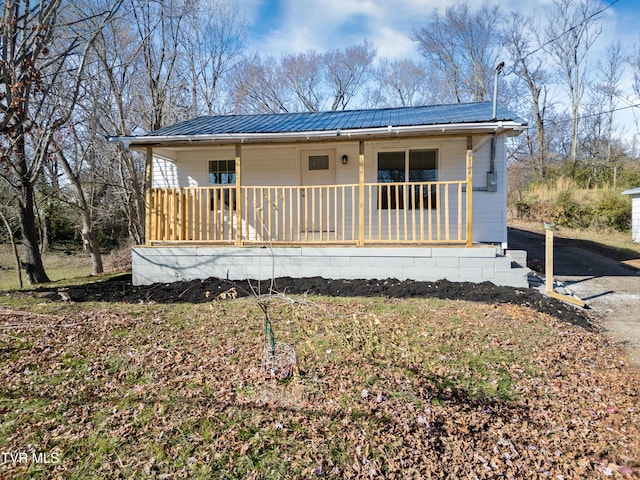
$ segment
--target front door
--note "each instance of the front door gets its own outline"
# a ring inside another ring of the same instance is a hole
[[[335,230],[334,200],[336,175],[335,156],[335,150],[327,149],[301,152],[301,198],[300,197],[302,217],[301,232],[314,232],[313,239],[317,240],[315,233],[318,232],[322,238],[322,232],[329,232]]]

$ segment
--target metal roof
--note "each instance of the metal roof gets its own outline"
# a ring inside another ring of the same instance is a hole
[[[220,115],[199,117],[154,131],[139,137],[159,137],[246,134],[282,134],[296,132],[317,132],[343,130],[355,130],[390,127],[402,127],[456,124],[468,124],[509,121],[522,125],[527,124],[505,108],[497,107],[497,118],[492,118],[493,112],[492,102],[459,104],[342,111],[244,115]]]
[[[622,192],[623,195],[636,195],[640,194],[640,188],[635,188],[633,189],[629,189]]]

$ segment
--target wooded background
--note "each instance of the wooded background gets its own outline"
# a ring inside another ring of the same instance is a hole
[[[199,115],[314,111],[456,103],[491,100],[496,65],[505,62],[499,80],[499,102],[529,122],[530,128],[510,144],[510,204],[515,215],[536,220],[543,217],[583,227],[628,229],[628,199],[618,194],[622,188],[640,186],[637,144],[632,140],[639,127],[617,123],[617,113],[640,105],[640,45],[599,44],[604,12],[616,2],[555,0],[534,18],[484,4],[461,2],[444,10],[435,10],[410,34],[421,60],[380,58],[370,41],[324,52],[314,50],[272,57],[246,48],[247,24],[232,0],[54,0],[50,1],[6,0],[3,7],[0,45],[0,242],[21,242],[21,261],[30,284],[49,281],[40,254],[56,246],[83,246],[93,259],[94,273],[102,272],[101,253],[123,243],[144,243],[143,157],[105,139],[109,136],[141,134]],[[571,193],[578,189],[603,191],[590,205]],[[559,194],[546,203],[529,193],[542,186]],[[630,87],[622,82],[625,74],[634,77]],[[595,46],[605,54],[594,57]]]

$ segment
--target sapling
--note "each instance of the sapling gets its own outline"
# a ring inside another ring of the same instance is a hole
[[[261,291],[261,283],[259,279],[254,287],[249,280],[249,285],[259,307],[263,313],[264,319],[265,342],[261,366],[264,372],[271,377],[281,380],[287,379],[293,375],[296,363],[296,353],[294,348],[289,345],[276,342],[270,311],[271,302],[277,299],[286,301],[292,304],[296,301],[278,291],[275,278],[275,256],[269,228],[264,217],[264,206],[258,209],[263,239],[267,239],[267,246],[270,252],[271,260],[271,272],[268,292],[264,295]],[[277,209],[276,203],[267,201],[266,204],[271,208]]]

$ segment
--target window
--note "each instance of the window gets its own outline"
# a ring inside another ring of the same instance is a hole
[[[211,160],[209,163],[209,184],[217,186],[235,185],[236,181],[235,164],[235,160]],[[223,201],[225,205],[229,206],[230,198],[230,194],[234,204],[235,204],[235,190],[230,188],[224,188],[226,189],[214,190],[211,192],[210,205],[210,209],[214,210],[214,196],[216,196],[218,201],[219,202]]]
[[[409,150],[411,151],[383,152],[378,152],[378,183],[427,182],[436,182],[438,177],[437,162],[437,150]],[[381,197],[378,203],[380,209],[402,209],[407,201],[409,209],[420,206],[420,186],[415,185],[410,191],[405,192],[404,186],[388,187],[383,185],[380,190]],[[428,188],[423,186],[422,191],[425,209],[428,205],[428,194],[432,196],[432,206],[435,206],[435,185]],[[413,195],[412,199],[409,195]]]
[[[378,183],[392,183],[405,182],[406,177],[405,158],[405,152],[380,152],[378,155]],[[404,197],[403,186],[399,186],[395,188],[391,188],[384,186],[379,190],[381,197],[378,203],[380,209],[390,209],[403,208],[404,203],[403,198]]]
[[[310,155],[308,158],[308,171],[319,170],[329,170],[329,155]]]
[[[235,167],[235,160],[213,160],[209,162],[209,185],[218,185],[235,184],[236,180]]]

